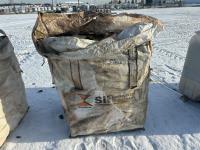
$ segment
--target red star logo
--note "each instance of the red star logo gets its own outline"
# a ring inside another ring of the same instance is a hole
[[[90,95],[86,95],[78,94],[83,101],[80,103],[79,102],[79,107],[89,107],[93,106],[93,105],[85,101]]]

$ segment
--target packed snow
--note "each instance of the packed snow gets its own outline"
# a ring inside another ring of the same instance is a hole
[[[174,8],[152,9],[129,10],[124,12],[133,13],[139,13],[152,16],[161,19],[165,24],[165,30],[156,37],[153,44],[154,49],[151,67],[153,68],[151,77],[152,81],[150,85],[147,118],[145,125],[145,130],[131,131],[106,134],[95,136],[87,136],[75,138],[69,138],[69,129],[66,122],[63,118],[63,111],[58,94],[55,88],[51,83],[51,76],[49,71],[48,64],[36,51],[31,38],[31,33],[37,16],[36,14],[18,15],[6,15],[0,16],[0,28],[6,31],[12,42],[15,48],[15,52],[21,65],[23,71],[23,77],[26,88],[28,102],[30,107],[29,111],[17,129],[11,134],[2,148],[6,150],[32,150],[44,149],[49,150],[58,149],[69,150],[73,149],[78,150],[125,150],[140,149],[144,150],[159,149],[167,150],[186,149],[191,150],[200,149],[200,103],[190,102],[182,102],[181,95],[178,90],[178,86],[190,38],[191,38],[195,31],[200,30],[200,8],[186,7],[188,8]]]

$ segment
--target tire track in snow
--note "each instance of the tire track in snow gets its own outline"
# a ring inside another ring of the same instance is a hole
[[[164,78],[158,76],[158,74],[157,76],[155,72],[151,71],[151,75],[152,79],[154,82],[158,82],[163,83],[161,84],[167,87],[167,88],[172,90],[182,95],[178,89],[178,87],[175,88],[169,84],[169,83],[164,80]]]
[[[23,64],[27,62],[30,58],[34,56],[35,52],[34,50],[33,52],[29,52],[20,54],[16,54],[16,55],[19,60],[20,64]]]
[[[173,59],[178,60],[184,61],[185,59],[186,58],[174,52],[169,51],[166,49],[162,49],[164,48],[160,49],[158,47],[154,47],[154,49],[158,51],[156,54],[157,55],[161,55],[168,56],[169,59],[172,59],[175,60]]]
[[[186,58],[179,54],[178,54],[175,52],[170,51],[165,48],[160,47],[160,45],[155,44],[154,47],[155,52],[153,56],[152,62],[153,66],[152,77],[154,81],[158,81],[162,83],[169,88],[177,92],[180,92],[178,91],[178,87],[176,84],[172,85],[171,83],[175,83],[179,82],[179,78],[180,80],[182,70],[181,70],[184,63],[185,59]],[[161,59],[163,60],[158,62],[157,61]]]

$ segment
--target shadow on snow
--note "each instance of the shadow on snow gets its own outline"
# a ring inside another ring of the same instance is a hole
[[[180,94],[174,91],[169,89],[162,85],[158,83],[151,83],[149,93],[149,102],[147,115],[147,119],[145,125],[145,130],[141,130],[120,132],[107,134],[97,135],[100,136],[138,136],[142,135],[146,136],[157,135],[180,135],[187,134],[200,133],[200,103],[190,102],[184,102],[180,100]],[[69,138],[69,129],[67,123],[59,116],[64,114],[56,89],[52,88],[30,88],[26,89],[28,101],[30,107],[29,111],[23,120],[20,125],[10,136],[8,140],[10,142],[19,143],[42,142],[47,142],[56,141]],[[84,136],[76,138],[83,138],[88,136]]]

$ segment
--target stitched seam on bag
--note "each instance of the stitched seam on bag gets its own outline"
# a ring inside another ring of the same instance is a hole
[[[135,47],[136,59],[136,82],[138,81],[138,78],[137,80],[138,76],[138,52],[137,47]],[[137,86],[137,82],[136,84],[136,88]]]
[[[73,82],[73,83],[75,87],[75,82],[73,78],[72,68],[71,61],[69,59],[70,65],[70,70],[71,78]]]
[[[137,66],[137,48],[136,47],[130,47],[130,49],[128,51],[128,61],[129,75],[129,88],[133,89],[133,88],[137,87],[137,73],[138,75],[137,71],[138,67]],[[135,79],[132,78],[134,77],[132,71],[133,67],[131,66],[135,65],[136,69]],[[133,52],[135,52],[136,55],[133,61]],[[133,82],[136,81],[136,85],[133,86],[132,83]],[[134,48],[136,50],[133,51],[132,49]],[[135,64],[134,62],[135,60]]]
[[[80,62],[78,60],[78,67],[79,79],[80,88],[83,89],[83,85],[81,80],[80,67]]]

